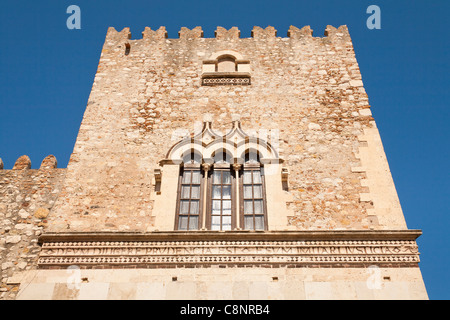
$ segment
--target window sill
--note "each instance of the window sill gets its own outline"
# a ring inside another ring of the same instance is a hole
[[[202,85],[206,86],[223,85],[251,85],[251,77],[249,73],[245,72],[211,72],[209,73],[202,73]]]

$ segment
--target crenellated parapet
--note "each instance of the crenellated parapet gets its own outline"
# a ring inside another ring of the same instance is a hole
[[[41,163],[40,169],[53,169],[57,168],[57,160],[55,156],[53,155],[48,155]]]
[[[241,31],[236,27],[232,27],[229,29],[219,26],[215,29],[214,36],[216,40],[234,40],[241,39]],[[347,26],[343,25],[337,28],[330,25],[328,25],[324,32],[324,36],[330,40],[346,40],[350,38]],[[294,40],[300,39],[313,38],[313,31],[310,26],[306,26],[299,28],[291,25],[287,31],[287,37]],[[120,31],[118,31],[113,27],[109,27],[107,33],[106,40],[116,42],[128,42],[131,38],[131,33],[129,28],[124,28]],[[277,30],[272,26],[268,26],[265,28],[258,26],[254,26],[251,32],[251,38],[256,39],[272,39],[277,37]],[[188,27],[182,27],[178,33],[178,38],[184,40],[193,40],[205,37],[202,27],[198,26],[190,30]],[[147,40],[164,40],[168,38],[166,27],[162,26],[158,29],[153,31],[150,27],[146,27],[142,33],[142,39]]]
[[[201,27],[197,26],[191,30],[185,27],[182,27],[180,31],[178,32],[179,36],[180,39],[189,40],[191,40],[201,38],[203,37],[203,31]]]
[[[338,28],[336,28],[328,24],[325,30],[324,35],[331,40],[346,40],[350,39],[348,28],[346,25],[343,25]]]
[[[313,34],[313,31],[310,26],[306,26],[300,29],[296,27],[291,25],[289,29],[287,34],[289,38],[294,39],[311,38]]]
[[[127,27],[122,29],[122,31],[118,31],[113,27],[109,27],[106,36],[106,41],[122,41],[126,40],[131,39],[131,35],[130,28]]]
[[[27,170],[31,169],[31,161],[28,155],[22,155],[16,160],[12,170]],[[57,167],[57,160],[55,156],[53,155],[49,155],[43,159],[40,166],[39,170],[43,170],[56,169]],[[0,159],[0,170],[4,169],[4,164],[1,158]]]
[[[30,169],[31,167],[31,162],[30,158],[26,155],[23,155],[17,159],[14,165],[13,170],[19,170]]]
[[[215,38],[221,40],[228,40],[239,39],[240,37],[240,31],[237,27],[233,27],[228,30],[220,26],[219,25],[215,31]]]
[[[163,40],[169,37],[165,27],[163,26],[162,26],[157,30],[153,30],[149,27],[145,27],[144,31],[142,33],[143,39],[146,40]]]
[[[266,39],[275,38],[277,35],[277,31],[274,27],[270,26],[269,26],[264,29],[258,26],[254,26],[253,31],[252,29],[251,34],[252,38],[257,39]]]

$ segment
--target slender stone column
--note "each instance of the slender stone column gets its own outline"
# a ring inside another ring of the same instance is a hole
[[[207,213],[206,215],[207,201],[207,193],[208,173],[211,168],[211,164],[209,163],[202,163],[202,168],[204,172],[204,186],[202,192],[203,192],[202,217],[202,224],[201,228],[202,230],[206,230],[206,221]]]
[[[239,230],[241,229],[240,224],[240,215],[239,196],[240,196],[239,191],[239,172],[242,166],[242,164],[236,163],[232,165],[234,170],[235,170],[236,183],[235,202],[235,206],[236,210],[235,214],[236,218],[236,229]]]

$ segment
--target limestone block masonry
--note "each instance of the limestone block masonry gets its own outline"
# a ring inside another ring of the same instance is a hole
[[[204,38],[202,27],[180,29],[178,39],[168,39],[165,27],[154,30],[146,27],[140,39],[132,39],[129,27],[119,31],[108,28],[90,96],[67,169],[56,169],[56,163],[31,171],[28,158],[19,159],[14,170],[0,170],[1,218],[2,299],[302,299],[428,299],[418,264],[420,260],[416,239],[422,232],[407,227],[366,92],[347,26],[327,26],[324,37],[314,37],[310,27],[290,27],[286,37],[279,37],[274,27],[253,27],[251,38],[241,38],[239,29],[217,27],[214,38]],[[246,230],[240,171],[253,163],[247,158],[256,153],[258,166],[263,172],[264,227],[259,230]],[[227,167],[237,186],[232,187],[232,228],[216,232],[211,226],[211,192],[208,188],[212,168]],[[193,230],[182,230],[179,220],[181,175],[188,166],[184,160],[190,154],[199,156],[189,164],[201,171],[198,224]],[[216,157],[221,152],[229,158],[221,162]]]
[[[40,247],[38,243],[38,238],[48,226],[48,215],[53,206],[62,187],[65,175],[66,169],[57,168],[56,158],[52,154],[43,160],[39,169],[31,169],[31,160],[26,156],[19,157],[12,170],[0,170],[0,257],[1,265],[0,299],[13,299],[17,294],[19,288],[17,284],[8,284],[8,280],[15,272],[36,269]]]

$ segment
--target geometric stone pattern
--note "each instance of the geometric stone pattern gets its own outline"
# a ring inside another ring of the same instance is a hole
[[[246,77],[242,77],[242,78],[238,77],[234,78],[226,77],[222,77],[224,78],[203,78],[202,81],[202,85],[250,85],[250,78]]]

